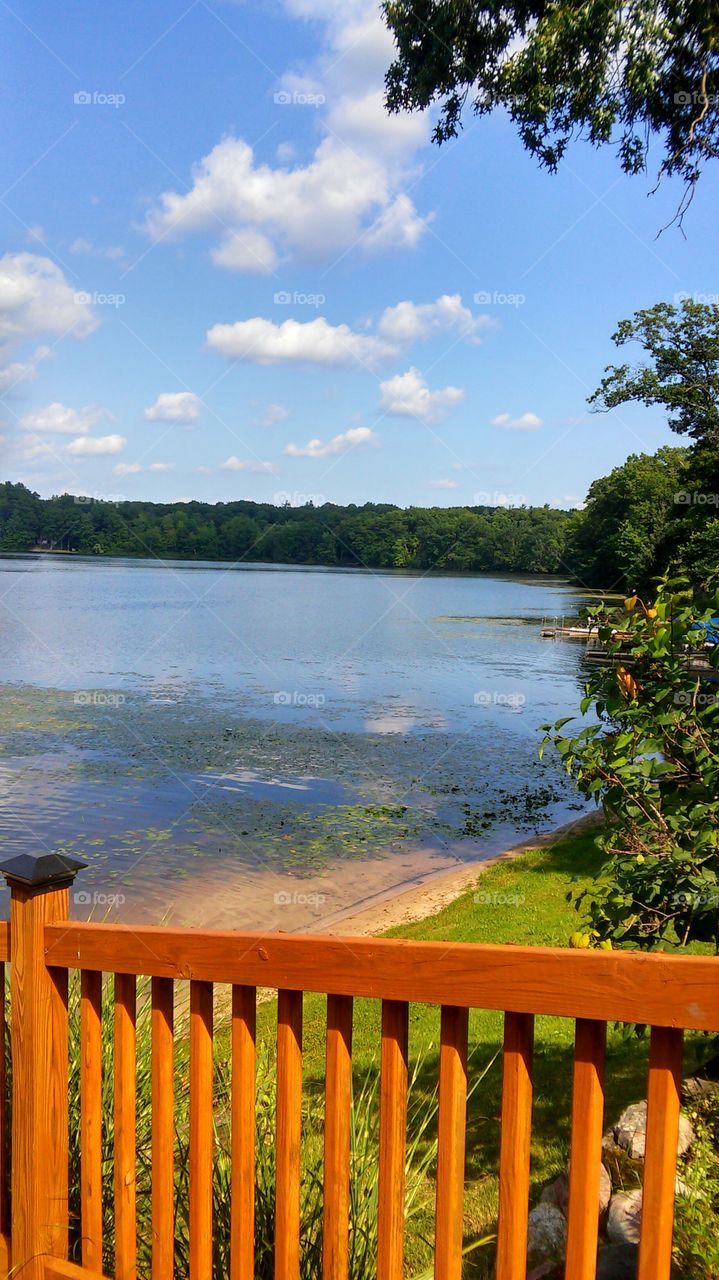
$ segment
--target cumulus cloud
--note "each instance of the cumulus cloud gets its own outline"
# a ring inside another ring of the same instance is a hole
[[[154,462],[149,465],[148,472],[159,473],[169,472],[174,470],[177,465],[173,462]]]
[[[464,389],[451,386],[435,390],[429,388],[423,376],[418,369],[412,367],[405,372],[380,383],[381,398],[380,409],[392,416],[414,418],[428,423],[437,421],[464,398]]]
[[[507,429],[530,430],[535,430],[542,426],[542,420],[539,416],[532,412],[527,412],[517,417],[512,418],[509,413],[504,412],[495,416],[492,420],[492,425],[503,427]]]
[[[12,391],[23,382],[34,380],[37,376],[37,369],[40,362],[50,357],[52,353],[48,347],[42,346],[36,349],[28,359],[21,361],[13,361],[0,369],[0,394],[4,395]]]
[[[173,422],[195,422],[199,416],[201,405],[200,398],[193,392],[173,392],[171,393],[160,393],[153,405],[147,407],[144,411],[145,418],[150,421]]]
[[[323,458],[343,454],[360,445],[376,441],[377,437],[371,429],[364,427],[356,427],[325,442],[317,438],[310,440],[304,447],[293,443],[288,444],[284,451],[286,455],[298,457]]]
[[[280,403],[270,403],[259,419],[259,425],[266,427],[271,427],[284,420],[288,417],[290,412],[287,406]]]
[[[121,452],[127,442],[126,438],[118,434],[112,434],[102,437],[94,437],[82,436],[70,442],[66,447],[67,452],[76,457],[115,454]]]
[[[0,343],[12,342],[46,333],[59,334],[71,333],[74,337],[84,337],[97,328],[98,322],[87,301],[87,295],[75,293],[58,266],[48,258],[27,252],[5,255],[0,260]]]
[[[429,487],[438,490],[452,490],[460,487],[459,482],[449,479],[438,479],[429,482]]]
[[[113,474],[120,477],[142,473],[142,467],[137,463],[130,464],[118,463],[113,469]]]
[[[304,323],[291,318],[279,324],[260,317],[228,324],[216,324],[207,331],[207,346],[231,359],[252,361],[264,365],[287,363],[312,363],[330,367],[346,367],[358,362],[371,368],[379,362],[396,354],[396,348],[388,342],[375,336],[356,333],[345,324],[333,326],[323,316]]]
[[[57,434],[86,435],[99,422],[111,416],[108,410],[98,406],[86,406],[80,409],[69,408],[58,402],[53,402],[47,406],[33,411],[20,418],[20,426],[25,430],[40,434],[48,433]]]
[[[254,473],[267,474],[277,474],[277,469],[276,465],[270,462],[253,460],[242,460],[233,455],[220,464],[221,470],[234,471],[249,471]],[[200,467],[196,470],[201,471]]]
[[[475,315],[463,303],[460,294],[443,294],[433,302],[419,304],[406,300],[386,309],[381,315],[378,325],[378,333],[389,341],[406,347],[415,341],[426,339],[436,332],[450,331],[475,343],[480,342],[480,331],[493,326],[493,322],[487,315]]]
[[[266,274],[273,272],[278,262],[278,255],[270,239],[260,231],[247,228],[240,232],[228,233],[219,246],[211,250],[211,257],[215,265],[231,270],[249,273]]]

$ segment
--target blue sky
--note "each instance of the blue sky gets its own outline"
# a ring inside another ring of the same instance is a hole
[[[558,176],[547,175],[523,152],[505,116],[467,120],[461,139],[440,149],[431,144],[429,118],[387,119],[380,92],[392,45],[374,6],[361,0],[316,0],[77,3],[61,10],[48,0],[1,8],[7,74],[0,88],[4,120],[0,318],[2,475],[38,490],[158,500],[389,501],[405,505],[517,502],[576,504],[592,480],[635,452],[677,442],[658,411],[635,408],[600,416],[588,414],[586,400],[615,354],[610,337],[621,317],[677,294],[716,295],[716,175],[705,175],[681,233],[669,223],[682,193],[676,185],[622,177],[612,153],[575,144]]]

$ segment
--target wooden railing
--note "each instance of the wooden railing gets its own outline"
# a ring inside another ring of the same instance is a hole
[[[503,1083],[496,1274],[498,1280],[526,1280],[534,1015],[545,1014],[576,1020],[566,1280],[591,1280],[595,1277],[607,1021],[651,1024],[643,1213],[638,1280],[668,1280],[670,1269],[683,1030],[719,1031],[718,962],[710,958],[348,938],[248,934],[68,922],[66,881],[20,878],[10,862],[3,869],[12,889],[11,924],[0,929],[0,960],[11,962],[12,1060],[12,1161],[11,1214],[5,1142],[6,1090],[0,1091],[0,1262],[23,1280],[82,1280],[101,1275],[103,1264],[101,1018],[103,975],[114,975],[114,1274],[117,1280],[134,1280],[137,1272],[135,1110],[136,984],[139,974],[151,978],[152,1076],[152,1280],[172,1280],[174,1246],[173,1017],[175,981],[190,981],[189,1280],[212,1280],[213,1054],[213,984],[231,986],[231,1280],[252,1280],[254,1269],[256,988],[277,989],[275,1277],[299,1280],[303,992],[327,993],[324,1161],[323,1280],[346,1280],[348,1270],[353,997],[381,1000],[380,1127],[377,1277],[381,1280],[401,1280],[403,1269],[409,1002],[441,1006],[435,1265],[436,1280],[460,1280],[463,1225],[469,1008],[504,1011]],[[80,1186],[82,1265],[67,1263],[67,991],[70,970],[81,971]]]

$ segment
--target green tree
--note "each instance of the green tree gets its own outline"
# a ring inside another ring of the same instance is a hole
[[[385,0],[383,10],[398,50],[386,78],[388,108],[392,111],[425,109],[435,102],[442,108],[433,136],[440,143],[457,134],[468,98],[476,114],[485,115],[498,105],[508,112],[526,149],[551,171],[556,170],[572,137],[582,135],[595,145],[617,144],[621,168],[632,175],[644,170],[650,139],[658,137],[663,145],[662,174],[678,174],[687,184],[688,199],[706,161],[719,155],[719,22],[716,5],[700,0],[669,0],[661,6],[646,0],[629,0],[624,4],[590,0],[580,4],[535,0],[515,0],[502,4],[463,0]]]
[[[632,366],[625,364],[608,368],[600,386],[588,401],[601,412],[629,402],[663,406],[667,411],[670,428],[681,434],[687,434],[702,445],[719,446],[719,307],[685,299],[679,307],[666,303],[660,303],[649,309],[637,311],[631,319],[622,321],[612,339],[618,347],[630,342],[639,342],[649,357],[647,362]]]
[[[592,888],[577,897],[577,907],[584,912],[588,928],[575,939],[581,944],[628,945],[651,949],[666,941],[683,945],[693,940],[712,941],[719,952],[719,646],[701,651],[710,620],[719,610],[719,580],[716,576],[701,599],[695,599],[685,580],[663,581],[654,605],[647,607],[634,595],[620,607],[599,611],[599,636],[618,664],[599,668],[588,683],[580,711],[592,718],[570,736],[566,718],[548,727],[543,746],[551,742],[583,793],[602,804],[606,822],[599,839],[609,858]],[[696,650],[708,655],[704,669],[689,658]]]

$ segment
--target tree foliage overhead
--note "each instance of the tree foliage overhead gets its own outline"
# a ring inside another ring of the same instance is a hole
[[[678,433],[690,435],[701,444],[719,445],[719,306],[685,299],[679,307],[664,302],[638,312],[630,319],[622,321],[612,339],[618,347],[630,342],[640,342],[649,357],[648,363],[631,366],[625,364],[608,368],[601,384],[588,402],[600,410],[607,410],[629,402],[637,401],[649,405],[661,405],[667,409],[669,426]]]
[[[433,137],[440,143],[457,134],[467,100],[479,116],[500,105],[507,110],[525,147],[548,169],[556,170],[573,136],[584,136],[596,146],[616,142],[622,169],[632,175],[644,170],[651,136],[659,136],[664,148],[661,173],[681,176],[691,192],[706,161],[719,155],[719,8],[714,0],[669,0],[661,6],[648,0],[587,0],[583,3],[512,0],[508,4],[474,0],[384,0],[383,12],[396,41],[397,55],[386,76],[387,106],[391,111],[425,109],[436,102],[442,109]]]

